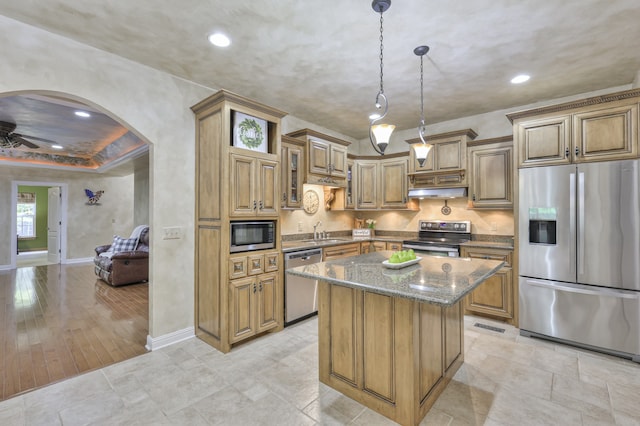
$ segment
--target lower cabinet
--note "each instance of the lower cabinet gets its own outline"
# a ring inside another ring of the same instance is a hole
[[[402,249],[402,242],[387,242],[386,245],[386,250],[397,251]]]
[[[467,296],[465,300],[465,311],[470,314],[485,316],[505,321],[511,324],[515,322],[514,307],[515,296],[512,264],[513,251],[510,249],[490,248],[484,247],[467,247],[463,246],[461,249],[461,256],[475,258],[504,261],[506,265],[494,275],[488,279]]]
[[[363,241],[365,242],[361,242],[360,253],[363,254],[379,251],[383,251],[386,250],[386,243],[383,241]]]
[[[357,242],[355,243],[351,243],[334,246],[323,248],[323,261],[331,260],[346,257],[353,256],[361,254],[361,244]]]
[[[229,304],[230,334],[229,339],[232,344],[252,336],[274,328],[278,326],[278,299],[277,295],[278,281],[278,253],[269,253],[263,255],[235,256],[230,259]]]

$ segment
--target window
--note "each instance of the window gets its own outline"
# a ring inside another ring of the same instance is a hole
[[[36,238],[36,226],[35,222],[36,218],[36,193],[21,192],[18,193],[17,208],[17,232],[19,239]]]

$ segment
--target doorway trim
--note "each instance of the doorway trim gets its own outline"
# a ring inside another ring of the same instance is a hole
[[[20,180],[11,182],[11,229],[13,234],[17,228],[17,199],[18,187],[23,185],[27,186],[60,187],[62,196],[61,199],[61,206],[60,219],[62,223],[60,227],[60,263],[64,264],[67,263],[67,218],[68,196],[68,183],[33,181],[26,181]],[[10,268],[15,270],[17,259],[17,239],[12,237],[11,240],[11,257]]]

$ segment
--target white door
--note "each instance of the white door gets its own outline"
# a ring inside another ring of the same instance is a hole
[[[60,216],[61,208],[61,194],[60,187],[52,187],[48,189],[48,251],[48,261],[52,263],[60,263],[60,236],[61,220]]]

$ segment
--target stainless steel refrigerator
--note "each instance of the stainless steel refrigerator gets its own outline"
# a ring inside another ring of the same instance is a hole
[[[618,161],[520,169],[519,174],[519,310],[521,334],[556,339],[640,361],[640,186],[638,160]]]

